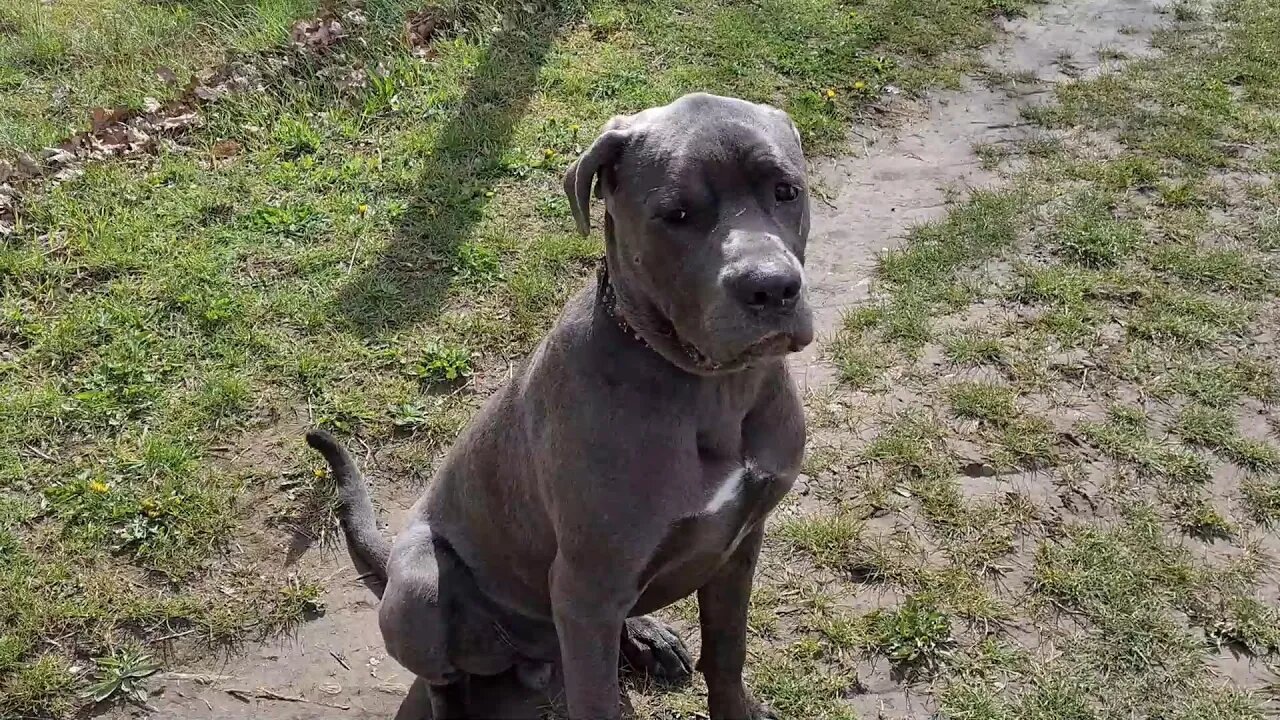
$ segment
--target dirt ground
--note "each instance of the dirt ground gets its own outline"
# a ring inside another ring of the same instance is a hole
[[[1021,108],[1044,101],[1053,85],[1105,70],[1096,49],[1109,46],[1133,57],[1147,52],[1152,30],[1166,20],[1147,0],[1091,0],[1066,6],[1054,3],[1033,9],[1026,17],[1005,22],[1002,39],[986,52],[991,68],[1023,78],[1013,89],[993,87],[979,77],[967,78],[962,89],[938,92],[922,102],[896,100],[880,123],[856,128],[851,155],[813,160],[813,174],[827,194],[825,202],[815,203],[808,272],[821,331],[829,336],[837,330],[843,312],[869,297],[877,253],[896,246],[910,227],[943,215],[955,194],[999,182],[998,173],[985,168],[974,147],[1010,142],[1026,137]],[[297,562],[325,579],[324,615],[300,626],[292,636],[155,677],[149,710],[126,708],[113,710],[112,717],[296,720],[316,718],[387,718],[394,714],[411,678],[385,655],[376,624],[373,599],[355,579],[341,547],[309,549]],[[865,663],[858,670],[864,692],[849,700],[862,717],[923,718],[937,709],[926,687],[908,685],[891,675],[887,662]],[[818,345],[795,359],[797,380],[812,396],[821,397],[833,383],[833,371]],[[966,492],[977,497],[1015,486],[1034,496],[1048,492],[1036,478],[1003,477],[999,483],[979,477]],[[395,529],[412,496],[376,498],[389,528]],[[888,591],[856,599],[866,609],[897,603],[899,594]],[[1032,560],[1023,552],[1006,560],[1015,570],[1005,581],[1028,572]],[[761,573],[778,572],[787,559],[776,547]],[[793,505],[801,512],[821,507],[823,500],[810,494]],[[1234,675],[1250,671],[1224,655],[1223,671]],[[906,390],[885,401],[909,407],[913,397]],[[820,430],[818,442],[840,444],[829,429]],[[1036,628],[1021,628],[1032,650],[1036,641]],[[905,530],[889,523],[880,528],[883,533]]]

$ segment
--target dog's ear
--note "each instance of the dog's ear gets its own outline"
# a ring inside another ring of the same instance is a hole
[[[628,126],[629,118],[618,116],[609,121],[598,138],[593,143],[567,170],[564,181],[565,190],[579,232],[585,236],[590,233],[590,201],[593,181],[602,176],[613,166],[632,134]],[[597,183],[596,196],[601,198],[600,187]]]

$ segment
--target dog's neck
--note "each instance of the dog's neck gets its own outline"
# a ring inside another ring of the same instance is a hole
[[[597,280],[597,302],[623,332],[647,348],[653,349],[639,332],[634,329],[626,319],[618,307],[618,298],[610,279],[606,261],[602,259],[598,267]]]
[[[602,309],[627,336],[633,339],[644,347],[670,362],[667,358],[628,321],[619,303],[618,296],[610,277],[607,259],[602,259],[599,265],[598,273],[597,302]],[[668,327],[663,333],[688,359],[690,364],[703,371],[713,373],[719,370],[719,364],[711,362],[694,346],[679,338],[670,322],[666,321]]]

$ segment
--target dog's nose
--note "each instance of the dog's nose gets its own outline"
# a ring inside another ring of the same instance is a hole
[[[793,308],[802,289],[803,279],[801,271],[789,263],[770,263],[744,269],[728,278],[728,284],[730,291],[739,302],[754,310],[780,310]]]

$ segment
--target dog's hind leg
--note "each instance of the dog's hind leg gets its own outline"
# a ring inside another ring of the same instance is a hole
[[[516,659],[513,649],[503,639],[499,627],[478,602],[479,592],[465,566],[445,541],[435,537],[426,523],[418,522],[406,529],[398,538],[389,559],[386,588],[379,611],[379,623],[388,654],[417,677],[410,697],[425,695],[429,701],[432,720],[467,718],[469,676],[497,674],[512,667]]]

